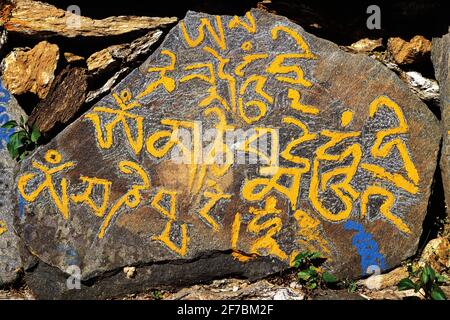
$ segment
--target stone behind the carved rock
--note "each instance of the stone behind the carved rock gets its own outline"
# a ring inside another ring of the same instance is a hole
[[[14,216],[16,212],[14,204],[17,198],[17,190],[15,184],[15,174],[18,168],[17,164],[10,156],[6,148],[7,140],[12,131],[4,128],[0,128],[0,286],[11,284],[16,280],[22,267],[22,262],[20,254],[21,242],[16,232],[14,224]],[[0,80],[0,127],[7,121],[12,120],[20,121],[20,116],[25,117],[25,114],[18,104],[14,97],[6,90]]]
[[[432,42],[432,61],[434,66],[436,79],[438,80],[440,88],[440,97],[441,117],[443,140],[440,163],[445,196],[447,219],[450,214],[450,33],[448,33],[441,38],[434,38]],[[446,226],[446,233],[450,235],[450,222],[448,222]]]
[[[18,183],[29,200],[24,206],[25,218],[16,224],[27,246],[41,261],[26,277],[30,287],[39,297],[102,298],[159,287],[173,287],[229,276],[257,278],[289,268],[289,264],[299,250],[319,251],[328,258],[324,267],[340,278],[357,278],[368,273],[392,268],[416,252],[427,207],[441,134],[437,119],[394,73],[378,62],[364,55],[346,53],[330,42],[313,36],[287,19],[254,9],[246,17],[214,16],[192,12],[169,33],[161,45],[140,68],[135,70],[81,118],[22,163]],[[259,172],[266,164],[235,163],[225,174],[221,170],[204,172],[201,165],[191,166],[175,161],[171,152],[164,154],[166,141],[156,139],[170,136],[170,122],[187,121],[191,128],[201,121],[204,130],[218,126],[217,115],[223,115],[222,121],[243,130],[259,128],[280,139],[281,151],[290,143],[293,149],[279,157],[280,166],[294,173],[303,168],[295,156],[305,158],[311,166],[301,177],[300,185],[296,187],[291,177],[280,177],[276,190],[265,193],[266,188],[251,189],[250,181],[267,183],[269,177],[282,171]],[[58,205],[46,190],[37,196],[29,196],[42,182],[43,177],[31,161],[49,166],[67,164],[51,181],[56,185]],[[351,188],[345,184],[343,174],[331,176],[327,183],[312,183],[311,170],[319,178],[335,169],[347,169],[360,152],[362,156],[354,174],[348,172]],[[381,137],[383,146],[391,141],[392,150],[383,158],[375,146],[377,137],[398,125],[403,116],[407,125],[399,129],[401,133]],[[329,158],[319,152],[337,131],[355,136],[327,152],[338,156]],[[106,210],[95,211],[84,195],[89,181],[104,184],[93,189],[95,204],[100,207],[105,193],[109,195]],[[65,273],[74,266],[80,267],[82,281],[80,290],[68,290]],[[223,23],[224,37],[216,30],[213,37],[208,27],[196,40],[201,21],[211,21],[214,28]],[[371,196],[363,216],[361,195],[382,187],[387,196]],[[257,108],[238,108],[229,92],[236,93],[236,100],[268,108],[266,113],[257,114]],[[304,122],[314,137],[292,146],[303,133],[296,119]],[[408,167],[411,177],[415,167],[419,176],[418,182],[407,176],[405,166],[396,148],[402,149],[403,157],[412,159]],[[380,165],[387,171],[373,175],[362,164]],[[224,100],[208,102],[215,81],[218,85],[216,91]],[[136,267],[136,277],[128,279],[122,271],[124,267]],[[345,208],[341,199],[350,200],[349,211],[339,219],[335,216]],[[344,182],[346,192],[339,198],[329,186],[339,187]],[[112,122],[119,109],[128,112],[126,120]],[[378,176],[390,176],[386,172],[401,174],[393,179],[400,187]],[[259,54],[251,64],[241,65],[247,54]],[[207,210],[209,199],[219,195],[224,196]],[[274,63],[284,53],[294,54],[279,64]],[[183,25],[191,38],[190,47],[183,33]],[[67,191],[67,205],[58,199]],[[215,79],[210,76],[208,63],[212,63]],[[296,75],[302,85],[290,83]],[[317,193],[322,204],[312,202]],[[370,114],[369,105],[379,107]],[[249,19],[254,16],[256,31]],[[238,88],[234,91],[230,75]],[[30,181],[28,173],[37,174]],[[329,215],[321,206],[333,211]]]

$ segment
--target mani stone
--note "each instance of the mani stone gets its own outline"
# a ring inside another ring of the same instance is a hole
[[[22,163],[17,182],[19,194],[24,200],[24,218],[16,222],[26,246],[40,262],[26,276],[27,285],[41,298],[102,298],[157,288],[172,288],[229,276],[256,279],[290,268],[300,251],[319,252],[326,259],[322,267],[340,278],[354,278],[392,268],[416,252],[426,211],[441,135],[437,119],[397,76],[380,63],[364,55],[346,53],[330,42],[313,36],[286,18],[255,9],[241,17],[217,16],[191,12],[170,31],[161,45],[142,66],[131,73],[105,97],[55,138]],[[134,277],[126,277],[124,267],[135,267]]]
[[[20,254],[20,241],[14,227],[14,216],[16,212],[14,209],[14,203],[17,196],[17,189],[14,182],[17,169],[16,163],[10,156],[6,147],[8,138],[14,131],[14,129],[8,129],[0,128],[0,287],[13,283],[17,278],[22,265]],[[14,97],[8,92],[0,81],[0,127],[6,122],[12,120],[19,122],[21,116],[25,117],[25,114],[18,104]]]
[[[440,98],[441,118],[443,139],[440,163],[440,167],[441,171],[445,197],[447,218],[450,214],[450,28],[449,32],[441,38],[434,38],[432,42],[432,52],[431,56],[435,71],[435,75],[440,87]],[[450,231],[450,226],[448,223],[446,226],[447,231]]]

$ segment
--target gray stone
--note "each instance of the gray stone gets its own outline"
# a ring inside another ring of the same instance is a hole
[[[27,283],[40,298],[102,298],[156,287],[173,287],[229,276],[258,278],[289,268],[298,253],[305,250],[321,252],[326,260],[323,267],[341,278],[357,278],[368,273],[392,268],[416,252],[426,211],[441,135],[437,119],[395,74],[380,63],[364,55],[346,53],[333,43],[313,36],[287,19],[258,10],[253,10],[244,17],[214,16],[191,12],[167,36],[161,45],[140,68],[135,70],[90,110],[22,164],[17,182],[20,193],[25,200],[23,219],[17,219],[17,226],[27,247],[41,262],[27,276]],[[123,267],[135,267],[134,277],[130,278],[123,272]],[[72,289],[79,274],[81,290]],[[229,154],[228,163],[219,159],[225,154]],[[45,176],[45,168],[58,168]]]
[[[8,129],[0,128],[0,225],[0,286],[6,285],[15,281],[22,266],[20,254],[20,241],[16,233],[13,221],[15,211],[13,203],[17,197],[17,189],[14,182],[17,169],[16,163],[10,156],[7,150],[6,146],[9,135],[13,132],[13,129]],[[14,97],[5,89],[0,80],[0,126],[10,120],[20,121],[20,116],[25,116],[25,114],[18,104]]]
[[[450,32],[441,38],[434,38],[432,42],[432,61],[434,66],[436,78],[438,80],[440,87],[440,96],[441,118],[443,139],[440,163],[445,196],[447,217],[450,215],[450,70]],[[450,224],[447,224],[446,229],[450,232]]]

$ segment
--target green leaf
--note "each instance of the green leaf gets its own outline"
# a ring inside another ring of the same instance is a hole
[[[334,283],[338,282],[338,279],[334,276],[331,274],[327,272],[324,272],[322,275],[322,279],[327,283]]]
[[[302,252],[300,253],[295,257],[294,261],[298,261],[300,262],[305,259],[308,253],[306,252]]]
[[[313,266],[309,266],[307,272],[312,276],[317,276],[318,274],[317,269]]]
[[[447,277],[440,274],[436,274],[436,281],[440,283],[446,283],[448,281]]]
[[[447,299],[444,293],[440,287],[436,285],[434,285],[431,292],[431,298],[434,300],[447,300]]]
[[[317,287],[317,283],[315,282],[313,282],[309,284],[308,283],[307,288],[311,289],[315,289]]]
[[[414,286],[414,291],[415,293],[419,292],[423,285],[420,281],[419,281],[415,283]]]
[[[39,139],[41,136],[41,134],[39,130],[36,126],[33,125],[31,136],[31,141],[34,143],[36,143]]]
[[[405,279],[400,280],[397,286],[400,291],[404,290],[415,289],[416,287],[414,283],[411,279],[407,278],[403,278]]]
[[[17,146],[15,141],[10,140],[7,145],[8,152],[9,152],[11,157],[12,157],[15,161],[19,153],[19,147],[21,146]]]
[[[423,269],[420,274],[420,277],[419,278],[421,283],[422,283],[425,287],[430,280],[430,277],[426,269]]]
[[[24,117],[21,115],[20,118],[20,123],[23,124],[25,123]]]
[[[310,253],[308,257],[310,257],[308,258],[312,260],[316,259],[321,258],[321,253],[319,252],[314,252]]]
[[[310,273],[307,271],[300,271],[298,274],[298,278],[302,280],[308,281],[311,277]]]
[[[10,129],[14,128],[18,126],[17,122],[13,120],[11,120],[6,122],[0,127],[6,129]]]
[[[424,269],[424,271],[427,275],[430,280],[433,281],[435,280],[436,276],[436,274],[433,268],[429,266],[426,266]]]

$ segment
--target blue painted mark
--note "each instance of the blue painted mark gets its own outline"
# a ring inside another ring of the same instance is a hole
[[[64,253],[64,259],[66,264],[70,266],[71,265],[75,265],[79,266],[81,262],[78,254],[76,250],[69,245],[67,244],[60,244],[57,246],[57,250]]]
[[[355,221],[349,220],[344,225],[345,230],[353,230],[358,232],[352,237],[352,244],[356,249],[361,258],[361,267],[363,276],[371,273],[370,267],[371,269],[374,266],[378,266],[381,270],[386,269],[386,265],[384,257],[379,251],[378,243],[373,239],[371,234],[364,231],[363,225]]]
[[[0,128],[0,150],[4,149],[6,146],[10,136],[14,133],[15,129],[10,129]],[[0,80],[0,104],[5,104],[9,103],[10,99],[10,94],[6,88],[4,88],[2,83]],[[10,120],[9,115],[5,112],[7,112],[6,108],[4,106],[0,105],[0,126]]]
[[[22,222],[25,217],[25,199],[21,196],[20,192],[18,195],[19,213],[19,217],[21,220]]]

